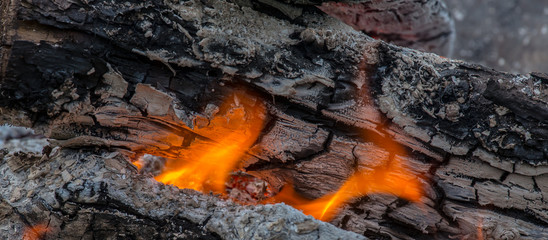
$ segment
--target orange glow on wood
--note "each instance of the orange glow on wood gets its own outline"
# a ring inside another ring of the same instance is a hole
[[[477,233],[475,234],[477,234],[477,238],[478,240],[482,240],[486,238],[484,237],[483,232],[483,218],[480,217],[478,221]]]
[[[45,224],[38,224],[31,227],[27,227],[24,231],[22,237],[23,240],[37,240],[42,238],[47,233],[51,231],[50,227],[49,229]]]
[[[396,157],[389,158],[387,155],[385,159],[373,159],[385,164],[372,169],[358,169],[335,193],[329,194],[314,200],[304,198],[294,191],[293,186],[285,186],[283,190],[267,202],[276,203],[283,202],[303,211],[306,215],[311,215],[317,219],[325,221],[331,220],[336,214],[342,205],[354,198],[370,194],[391,194],[408,200],[414,202],[419,202],[423,194],[422,188],[420,183],[415,175],[404,167],[402,163],[402,158]],[[393,155],[406,156],[405,151],[403,147],[390,139],[387,139],[380,136],[368,136],[371,142],[383,147]]]
[[[142,160],[138,160],[131,163],[136,166],[138,170],[142,169],[143,165],[144,164],[140,161]]]
[[[211,119],[202,118],[192,131],[202,137],[198,137],[187,147],[178,151],[177,157],[168,160],[162,173],[154,178],[158,181],[167,184],[171,184],[181,188],[189,188],[204,192],[225,193],[225,187],[231,173],[239,162],[256,141],[262,130],[266,116],[266,109],[264,104],[255,98],[240,92],[236,92],[226,99]],[[275,196],[263,202],[267,203],[286,203],[320,220],[329,221],[335,216],[342,205],[355,198],[370,194],[391,194],[418,203],[423,195],[420,182],[412,172],[405,168],[403,162],[407,154],[404,148],[388,136],[385,132],[386,127],[382,126],[373,134],[363,134],[363,138],[385,150],[387,154],[377,155],[373,154],[366,156],[376,167],[368,168],[364,167],[356,169],[353,175],[348,178],[337,191],[314,200],[304,198],[295,191],[292,186],[286,186]],[[133,163],[140,169],[144,163],[137,161]]]
[[[368,171],[358,171],[345,182],[337,192],[322,197],[314,200],[304,198],[294,191],[292,186],[287,186],[283,188],[281,192],[267,202],[276,203],[283,202],[296,208],[302,210],[305,214],[310,215],[320,220],[327,221],[331,220],[336,214],[339,208],[345,203],[354,198],[370,194],[392,194],[410,201],[419,202],[422,192],[420,185],[417,178],[401,167],[401,164],[392,162],[388,167],[376,169]]]
[[[217,115],[211,119],[206,127],[194,129],[193,131],[202,136],[208,137],[214,141],[197,139],[187,148],[181,151],[179,158],[167,161],[164,171],[154,179],[167,184],[172,184],[180,188],[189,188],[201,191],[212,191],[218,193],[224,193],[225,185],[231,172],[238,162],[257,139],[262,129],[266,110],[264,104],[249,96],[238,92],[229,97],[221,106]]]

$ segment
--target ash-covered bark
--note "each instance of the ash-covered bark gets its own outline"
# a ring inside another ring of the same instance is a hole
[[[127,158],[118,153],[85,151],[55,148],[44,154],[18,151],[16,147],[11,152],[6,149],[2,149],[0,167],[0,210],[0,236],[4,239],[16,239],[21,237],[25,229],[38,224],[45,224],[49,229],[44,238],[49,239],[219,239],[255,239],[259,238],[306,239],[365,239],[358,235],[317,220],[283,204],[271,205],[243,206],[191,190],[180,190],[173,186],[167,186],[145,176],[138,174]]]
[[[373,87],[379,108],[403,128],[410,128],[407,132],[423,141],[454,155],[479,155],[479,152],[491,152],[492,156],[507,162],[514,162],[533,165],[546,165],[548,157],[548,153],[546,137],[548,133],[545,129],[547,118],[548,89],[544,78],[533,75],[516,75],[498,72],[458,61],[446,61],[430,55],[420,55],[411,52],[406,53],[389,46],[383,46],[381,61],[377,76],[383,81],[377,81]]]
[[[475,237],[479,225],[484,235],[498,239],[507,236],[535,239],[546,235],[544,228],[548,223],[545,179],[548,171],[545,124],[546,80],[542,75],[512,75],[379,42],[319,12],[305,9],[299,18],[289,21],[243,6],[224,1],[157,1],[117,3],[98,1],[88,3],[39,0],[25,0],[18,10],[18,37],[9,43],[11,54],[2,77],[0,101],[2,121],[36,127],[60,146],[83,149],[98,148],[121,152],[125,157],[146,153],[172,157],[199,137],[192,129],[208,120],[221,98],[233,89],[244,89],[268,105],[268,122],[261,138],[242,164],[241,169],[260,177],[277,189],[287,182],[295,183],[297,190],[310,197],[317,197],[334,190],[359,166],[369,168],[377,166],[376,157],[390,155],[385,146],[371,141],[372,136],[406,145],[409,154],[392,156],[406,159],[408,167],[424,185],[425,195],[418,206],[389,195],[374,195],[355,199],[331,222],[338,226],[370,237],[423,238]],[[116,184],[146,183],[159,188],[164,186],[143,175]],[[146,194],[147,190],[126,189],[115,194]],[[154,198],[169,198],[174,188],[168,192],[159,192]],[[133,173],[128,164],[123,170]]]

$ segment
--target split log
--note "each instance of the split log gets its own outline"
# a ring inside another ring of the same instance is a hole
[[[166,186],[135,170],[127,161],[145,153],[171,158],[196,141],[215,141],[215,136],[202,129],[213,119],[222,99],[235,89],[249,93],[252,99],[267,106],[266,125],[260,138],[239,166],[241,170],[265,180],[277,192],[286,182],[292,182],[299,193],[314,199],[336,190],[358,168],[373,168],[378,165],[376,155],[405,160],[406,167],[416,175],[424,190],[420,205],[408,202],[391,195],[370,195],[351,200],[330,223],[370,238],[470,238],[477,237],[535,239],[547,237],[548,208],[543,196],[548,190],[544,180],[548,175],[547,80],[546,74],[515,75],[396,46],[375,40],[308,5],[290,5],[301,10],[301,14],[290,20],[241,1],[161,1],[131,2],[23,0],[2,3],[1,20],[14,19],[3,26],[0,108],[2,122],[32,127],[51,139],[56,151],[37,156],[8,155],[0,164],[2,175],[2,221],[15,228],[4,228],[2,234],[13,237],[22,226],[50,222],[53,238],[73,234],[83,237],[205,237],[218,238],[277,237],[269,234],[287,233],[278,237],[345,236],[359,238],[302,215],[284,205],[241,206],[192,191]],[[393,154],[387,146],[393,141],[406,147],[407,154]],[[385,145],[371,139],[383,139]]]

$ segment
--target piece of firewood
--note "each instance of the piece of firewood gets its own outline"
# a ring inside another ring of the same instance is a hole
[[[96,155],[88,149],[117,151],[130,158],[146,153],[172,158],[196,139],[213,142],[215,137],[197,131],[208,124],[224,97],[236,89],[249,93],[254,99],[267,104],[266,125],[257,144],[241,164],[240,169],[266,180],[277,192],[286,182],[292,182],[298,191],[309,197],[319,197],[337,189],[358,166],[372,167],[376,164],[374,154],[391,155],[386,146],[370,139],[394,141],[406,147],[407,153],[391,157],[406,159],[407,168],[416,174],[424,189],[421,208],[390,195],[374,195],[353,199],[331,222],[337,226],[371,237],[423,238],[474,237],[479,226],[484,237],[543,238],[548,234],[542,229],[548,225],[547,206],[543,196],[548,190],[543,182],[548,172],[547,79],[543,74],[514,75],[389,44],[370,38],[311,6],[294,5],[303,12],[292,20],[228,1],[77,2],[42,0],[2,1],[1,19],[7,22],[1,44],[0,121],[34,128],[52,139],[53,145],[64,147],[62,158],[42,160],[57,164],[76,158],[70,148],[81,149],[87,162],[108,161],[107,155]],[[117,180],[112,183],[138,186],[145,180],[146,186],[170,189],[168,193],[117,187],[103,195],[118,200],[104,203],[87,194],[77,200],[57,199],[44,205],[46,210],[35,204],[45,197],[27,192],[33,183],[22,183],[22,190],[1,192],[3,207],[26,217],[42,213],[26,225],[55,214],[60,237],[75,231],[70,225],[99,213],[96,209],[107,208],[103,219],[122,224],[123,219],[133,219],[128,224],[109,230],[109,234],[129,234],[135,222],[152,220],[154,226],[178,215],[175,226],[198,226],[205,221],[188,215],[158,214],[148,207],[139,207],[132,204],[162,206],[180,192],[134,172],[129,164],[116,170],[126,172],[128,181]],[[42,163],[35,159],[30,170],[20,172],[34,176],[51,176],[58,184],[96,191],[101,190],[100,178],[88,180],[95,188],[76,183],[67,173],[86,170],[85,164],[74,170],[60,165],[57,173],[42,173]],[[120,204],[129,193],[154,195],[140,203]],[[209,207],[177,201],[171,209],[203,211]],[[9,162],[3,161],[0,166],[12,175],[17,174]],[[107,228],[109,222],[93,225],[90,231]],[[207,198],[184,190],[182,197]],[[204,232],[224,234],[222,225]],[[91,162],[89,168],[102,171],[102,165]],[[152,227],[159,234],[175,230]],[[217,220],[217,212],[203,214]],[[48,179],[40,178],[39,184],[48,183]],[[285,206],[272,211],[289,211]],[[129,213],[134,217],[115,217]]]

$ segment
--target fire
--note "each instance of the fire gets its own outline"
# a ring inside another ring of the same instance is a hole
[[[135,165],[137,168],[137,169],[141,170],[143,168],[143,164],[140,159],[139,160],[132,162],[134,166]]]
[[[225,188],[231,173],[239,162],[246,154],[256,141],[263,127],[266,116],[266,108],[263,103],[256,98],[241,92],[235,92],[222,104],[210,120],[201,119],[192,131],[199,136],[186,148],[179,151],[177,157],[166,162],[162,172],[154,178],[158,181],[167,184],[171,184],[181,188],[189,188],[204,192],[212,191],[216,193],[226,194]],[[347,179],[337,191],[314,200],[303,198],[290,186],[286,186],[275,196],[262,202],[264,203],[278,203],[283,202],[296,208],[320,220],[329,221],[334,217],[341,206],[354,198],[370,194],[391,194],[418,203],[423,194],[417,177],[404,167],[401,156],[406,156],[405,149],[389,137],[384,131],[385,127],[380,127],[376,134],[362,134],[363,138],[385,149],[387,154],[381,156],[373,155],[367,157],[375,162],[375,167],[362,167],[355,170],[354,174]],[[141,169],[145,163],[137,160],[134,164]]]
[[[262,129],[265,116],[266,109],[263,103],[248,95],[238,92],[232,95],[220,106],[219,111],[206,127],[194,129],[195,133],[210,139],[197,139],[186,149],[182,151],[180,157],[166,162],[165,169],[161,174],[155,177],[156,180],[167,184],[172,184],[180,188],[189,188],[201,191],[211,191],[224,194],[225,186],[231,172],[238,162],[257,139]]]
[[[52,230],[46,225],[44,224],[38,224],[33,226],[25,228],[22,237],[23,240],[37,240],[42,238],[46,234]]]
[[[285,186],[278,194],[268,201],[270,203],[276,203],[283,202],[296,208],[301,210],[306,214],[311,215],[317,219],[325,221],[329,221],[335,216],[342,205],[355,198],[370,194],[392,194],[416,203],[420,202],[420,198],[424,195],[421,185],[417,177],[403,165],[404,156],[408,156],[405,148],[395,141],[389,135],[387,131],[388,127],[382,124],[377,126],[376,133],[361,132],[361,137],[366,141],[371,142],[385,150],[388,154],[379,156],[373,154],[366,157],[375,162],[374,166],[379,166],[368,168],[364,167],[356,169],[353,175],[348,178],[336,192],[328,194],[314,200],[304,198],[295,191],[292,186]],[[367,103],[374,103],[371,95],[366,93],[361,100]],[[380,112],[361,114],[377,114],[378,118],[382,118]],[[359,68],[366,69],[365,63],[361,63]],[[369,88],[367,83],[365,89]]]
[[[483,232],[483,217],[480,217],[478,221],[478,225],[476,235],[478,240],[481,240],[485,239]]]
[[[314,200],[306,199],[301,196],[290,186],[284,187],[281,192],[267,202],[272,203],[283,202],[303,211],[303,213],[310,215],[320,220],[327,221],[331,220],[336,214],[338,209],[345,203],[354,198],[370,194],[392,194],[410,201],[419,202],[422,195],[423,195],[421,186],[415,175],[403,167],[402,162],[402,158],[396,157],[396,155],[406,155],[403,147],[391,140],[378,136],[369,136],[372,142],[384,147],[390,152],[390,156],[386,156],[386,159],[373,159],[376,161],[382,161],[383,165],[379,167],[371,169],[358,169],[335,193],[329,194]]]

